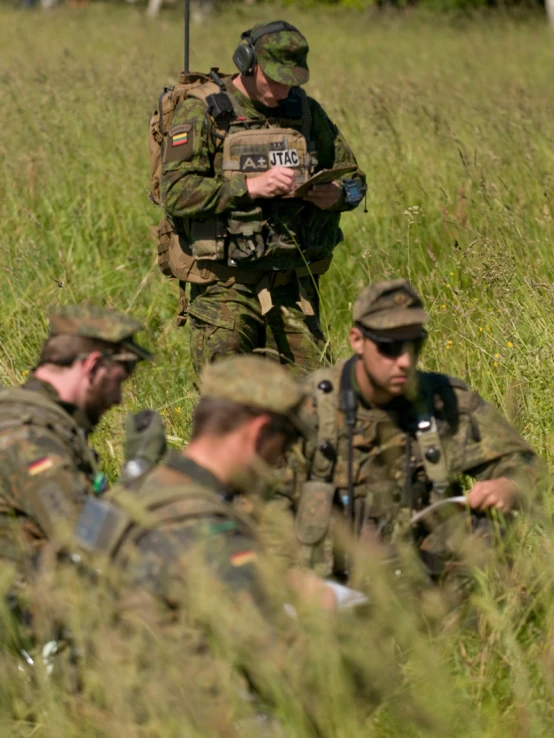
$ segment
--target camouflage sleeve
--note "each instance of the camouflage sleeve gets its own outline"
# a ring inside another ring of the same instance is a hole
[[[224,179],[222,173],[213,168],[216,153],[202,101],[189,98],[181,103],[175,110],[166,141],[163,156],[161,186],[162,205],[170,215],[176,217],[199,216],[207,218],[228,211],[251,206],[253,202],[248,193],[245,176],[240,173],[233,173],[230,179]]]
[[[494,406],[486,402],[476,393],[470,390],[456,392],[461,411],[459,427],[456,434],[459,453],[463,455],[458,461],[462,472],[469,475],[478,481],[494,479],[505,477],[515,481],[524,497],[532,497],[542,472],[542,464],[534,450],[499,412]]]
[[[312,135],[315,143],[318,160],[318,169],[324,169],[347,165],[358,165],[353,152],[338,128],[330,119],[320,104],[312,98],[308,98],[312,115]],[[363,171],[358,167],[355,171],[342,178],[358,180],[365,189],[366,183],[366,177]],[[331,210],[340,211],[352,209],[344,201],[344,196]]]
[[[84,497],[89,492],[87,477],[75,468],[64,447],[56,436],[47,429],[26,428],[11,430],[9,436],[0,439],[0,511],[4,520],[11,519],[18,522],[18,526],[25,528],[29,538],[36,539],[51,538],[55,532],[67,526],[73,526]]]

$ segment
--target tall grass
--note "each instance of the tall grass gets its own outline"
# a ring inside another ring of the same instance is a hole
[[[424,367],[458,375],[500,408],[549,462],[553,459],[552,362],[554,291],[554,119],[552,35],[538,21],[426,22],[414,15],[377,22],[364,15],[287,9],[286,16],[306,33],[311,44],[309,92],[319,99],[349,140],[368,176],[367,214],[361,208],[343,218],[345,238],[323,283],[323,313],[336,355],[348,355],[347,334],[354,297],[370,280],[406,275],[422,293],[432,316],[430,340],[423,359]],[[149,229],[160,217],[148,199],[147,122],[162,87],[175,80],[182,65],[181,18],[170,10],[151,23],[133,9],[94,5],[84,10],[61,9],[45,14],[0,9],[0,183],[1,251],[0,380],[19,383],[31,368],[47,329],[46,310],[57,303],[87,301],[131,312],[145,322],[158,363],[141,368],[128,387],[123,406],[111,412],[93,439],[108,471],[114,476],[122,458],[122,414],[147,405],[162,410],[175,444],[185,441],[195,399],[188,350],[188,330],[173,326],[178,287],[158,273]],[[287,678],[273,673],[274,708],[291,737],[316,734],[304,707],[310,702],[321,735],[333,736],[546,736],[552,734],[553,659],[550,527],[521,527],[516,562],[479,582],[471,627],[440,619],[440,604],[432,601],[409,608],[402,598],[381,597],[377,616],[332,624],[308,617],[300,623],[302,647],[290,658]],[[133,673],[126,641],[107,638],[97,644],[87,693],[72,697],[51,682],[20,676],[11,656],[5,656],[0,707],[1,733],[12,736],[194,736],[186,718],[195,672],[194,661],[183,664],[177,651],[168,653],[165,668],[141,651],[147,669]],[[193,30],[192,67],[204,70],[217,63],[226,71],[239,33],[259,19],[282,16],[284,11],[264,7],[229,10]],[[80,605],[78,620],[84,630],[103,632],[102,611]],[[383,699],[376,710],[367,689]],[[147,703],[146,715],[133,708]]]

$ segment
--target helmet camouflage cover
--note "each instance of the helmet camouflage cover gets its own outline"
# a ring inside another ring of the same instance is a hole
[[[50,336],[63,335],[72,335],[92,338],[112,343],[116,346],[112,358],[123,361],[134,360],[152,360],[152,354],[134,341],[134,334],[144,328],[139,322],[124,314],[91,305],[62,305],[51,309],[49,314],[50,324]]]
[[[411,284],[403,279],[375,282],[365,288],[356,300],[353,311],[354,322],[370,330],[387,330],[426,324],[430,317],[424,309],[422,300]]]
[[[284,416],[300,433],[305,434],[305,429],[298,416],[299,407],[305,395],[300,384],[285,367],[269,359],[252,355],[242,355],[230,357],[204,367],[200,380],[201,396],[230,401],[237,404]]]
[[[254,43],[257,60],[264,73],[273,81],[290,86],[299,86],[305,84],[309,79],[309,71],[307,63],[307,58],[309,47],[306,38],[291,25],[288,30],[265,34]],[[255,26],[252,30],[252,36],[262,30],[267,24]]]

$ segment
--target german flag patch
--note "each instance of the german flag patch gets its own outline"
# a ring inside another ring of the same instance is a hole
[[[28,472],[30,476],[34,476],[44,472],[48,470],[54,466],[54,460],[50,457],[44,457],[37,460],[28,465]]]
[[[252,550],[246,550],[237,552],[232,555],[230,560],[232,565],[236,567],[240,567],[252,562],[257,558],[256,552]]]

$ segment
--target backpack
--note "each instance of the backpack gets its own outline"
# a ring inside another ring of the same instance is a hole
[[[187,97],[196,97],[207,105],[207,97],[212,94],[216,94],[221,91],[219,86],[208,74],[193,72],[186,74],[181,71],[177,85],[169,87],[165,87],[159,98],[158,105],[149,122],[149,151],[150,173],[150,198],[153,203],[161,207],[160,188],[163,152],[174,111],[179,104]],[[218,74],[218,68],[216,67],[211,70]],[[223,78],[231,76],[223,74]]]

